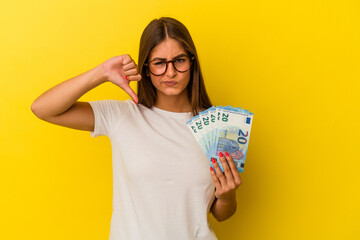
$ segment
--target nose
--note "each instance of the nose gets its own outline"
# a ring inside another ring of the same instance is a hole
[[[174,67],[173,62],[169,62],[168,65],[167,72],[166,70],[166,75],[169,77],[173,77],[175,76],[177,71],[176,70]]]

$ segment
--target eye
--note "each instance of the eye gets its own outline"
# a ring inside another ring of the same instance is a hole
[[[157,66],[161,66],[162,65],[166,63],[163,61],[155,61],[153,64]]]
[[[175,60],[176,62],[181,63],[186,61],[187,60],[183,58],[179,58]]]

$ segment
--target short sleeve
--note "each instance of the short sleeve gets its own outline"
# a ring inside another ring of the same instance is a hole
[[[128,101],[110,100],[102,100],[98,101],[90,101],[89,103],[93,110],[95,119],[94,127],[94,131],[90,131],[91,137],[104,136],[110,136],[113,130],[120,122],[125,116],[129,110],[129,106]]]

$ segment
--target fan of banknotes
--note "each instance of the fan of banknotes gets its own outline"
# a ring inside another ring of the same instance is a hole
[[[221,171],[224,172],[223,167],[219,158],[219,152],[226,152],[231,155],[238,170],[241,174],[244,168],[246,155],[249,142],[251,128],[253,116],[254,115],[247,110],[239,108],[232,108],[231,106],[221,107],[222,106],[216,107],[212,106],[212,107],[200,113],[189,120],[186,124],[188,128],[189,128],[209,160],[212,167],[214,168],[210,159],[215,158],[220,167]]]

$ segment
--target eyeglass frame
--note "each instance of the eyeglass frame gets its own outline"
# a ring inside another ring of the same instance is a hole
[[[165,74],[168,68],[168,64],[171,62],[174,68],[177,72],[183,73],[189,71],[191,69],[193,60],[197,59],[196,58],[194,55],[184,54],[185,55],[180,55],[174,58],[173,59],[168,61],[163,61],[166,63],[166,67],[164,72],[162,74],[158,75],[155,74],[151,72],[150,67],[150,63],[159,59],[154,59],[151,61],[147,63],[144,63],[144,66],[148,67],[151,74],[153,74],[155,76],[161,76]],[[190,65],[189,69],[188,69],[184,71],[180,71],[175,67],[174,62],[179,58],[183,57],[186,56],[190,58]]]

